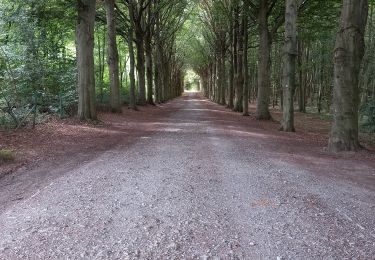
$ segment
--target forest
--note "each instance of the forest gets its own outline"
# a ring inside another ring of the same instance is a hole
[[[0,128],[13,129],[42,122],[46,115],[54,114],[61,118],[77,116],[83,120],[96,120],[98,111],[120,112],[123,104],[137,111],[137,106],[160,104],[181,95],[184,90],[187,71],[192,71],[199,79],[199,87],[206,98],[247,116],[249,104],[256,103],[256,119],[261,120],[271,120],[270,107],[279,109],[284,112],[280,130],[295,132],[293,111],[318,114],[333,121],[328,148],[333,151],[361,149],[358,139],[358,132],[374,133],[375,129],[375,67],[374,2],[358,1],[359,8],[353,1],[299,0],[282,1],[278,0],[227,0],[219,1],[201,0],[149,0],[63,1],[59,0],[37,1],[14,0],[0,2]]]
[[[239,259],[375,259],[375,0],[0,0],[0,259]]]

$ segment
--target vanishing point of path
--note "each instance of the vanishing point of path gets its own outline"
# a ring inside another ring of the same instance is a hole
[[[59,176],[52,178],[22,197],[0,207],[0,259],[356,259],[373,259],[375,252],[375,170],[373,162],[357,161],[348,157],[344,159],[330,157],[318,148],[314,148],[310,151],[288,134],[262,129],[261,124],[239,116],[194,94],[188,94],[166,105],[169,110],[152,121],[140,123],[141,127],[154,127],[155,131],[142,131],[133,143],[126,142],[126,136],[119,138],[118,145],[73,167],[58,164],[49,169],[50,173],[59,172]],[[23,191],[23,185],[17,182],[17,175],[38,173],[42,168],[27,173],[17,173],[12,183],[8,177],[0,181],[0,195],[12,197]]]

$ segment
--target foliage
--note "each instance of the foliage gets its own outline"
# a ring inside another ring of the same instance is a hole
[[[66,98],[63,103],[68,105],[77,100],[75,88],[76,74],[74,44],[74,24],[72,20],[72,12],[64,6],[62,1],[53,0],[49,1],[22,1],[3,1],[0,7],[0,14],[1,18],[0,24],[0,126],[17,127],[27,122],[30,115],[34,113],[34,121],[36,115],[45,112],[53,112],[61,110],[60,96]]]
[[[371,101],[373,102],[369,102],[362,105],[360,109],[360,115],[361,119],[360,122],[361,124],[360,125],[363,132],[371,133],[375,133],[375,101]]]
[[[11,162],[15,160],[15,156],[14,152],[10,150],[6,150],[2,149],[1,151],[0,149],[0,166],[3,163]]]

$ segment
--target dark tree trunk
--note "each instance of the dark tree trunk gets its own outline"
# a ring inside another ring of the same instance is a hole
[[[153,105],[154,105],[153,96],[153,70],[152,49],[152,12],[151,5],[152,7],[151,3],[148,8],[148,12],[147,17],[148,20],[147,25],[148,26],[145,39],[145,43],[146,63],[146,67],[147,87],[147,103]]]
[[[248,57],[248,34],[247,30],[248,26],[248,14],[249,8],[248,1],[244,0],[243,23],[243,33],[244,37],[243,46],[243,73],[244,77],[243,86],[243,116],[248,116],[249,114],[249,106],[248,108],[249,102],[249,78]]]
[[[132,21],[131,21],[129,26],[128,35],[128,44],[129,54],[130,68],[129,73],[130,87],[129,108],[134,109],[132,110],[137,110],[136,104],[135,83],[135,58],[133,42],[134,40],[134,25]],[[130,6],[129,10],[129,14],[131,18],[133,10]]]
[[[271,45],[271,39],[270,34],[268,28],[268,0],[260,0],[260,7],[258,17],[258,26],[260,42],[259,43],[259,49],[258,82],[258,88],[257,109],[256,116],[258,120],[267,120],[271,119],[271,116],[269,110],[270,80],[270,67],[271,63],[270,59]]]
[[[299,112],[305,113],[306,111],[306,86],[305,84],[303,75],[304,71],[302,67],[303,63],[303,55],[304,49],[302,41],[300,41],[302,40],[298,41],[298,61],[299,73],[298,96]]]
[[[285,38],[283,60],[283,82],[282,80],[283,88],[283,118],[281,128],[282,131],[291,132],[295,132],[294,121],[294,93],[295,89],[296,69],[297,43],[297,12],[298,8],[296,0],[286,0],[285,21]]]
[[[238,24],[239,30],[237,41],[237,52],[238,50],[237,59],[237,71],[235,75],[235,98],[234,111],[238,112],[242,112],[243,110],[243,84],[244,80],[243,73],[243,65],[244,47],[243,49],[244,31],[243,26]],[[242,15],[244,15],[244,12],[242,12]]]
[[[358,138],[358,116],[359,96],[358,81],[361,64],[364,54],[365,47],[364,36],[368,13],[368,0],[343,0],[343,4],[340,22],[340,27],[336,39],[336,43],[334,53],[334,96],[333,100],[334,118],[328,146],[329,150],[334,152],[345,151],[353,151],[357,150],[361,147]]]
[[[225,91],[227,82],[226,75],[226,68],[225,64],[226,50],[225,41],[221,43],[220,63],[221,68],[220,69],[220,75],[219,73],[221,83],[220,84],[220,103],[221,105],[225,105],[226,103]]]
[[[112,112],[121,112],[120,86],[119,77],[119,57],[118,53],[116,37],[115,6],[115,0],[106,0],[106,8],[108,43],[108,55],[107,60],[109,68],[110,90],[110,104]]]
[[[230,31],[229,36],[231,43],[231,51],[229,76],[228,99],[228,108],[233,109],[234,107],[233,99],[234,99],[234,92],[233,88],[234,82],[234,43],[233,29],[234,31],[233,21],[231,21]]]
[[[78,109],[78,115],[81,120],[96,120],[97,116],[96,117],[95,98],[96,100],[95,91],[94,53],[94,36],[95,12],[96,0],[78,0],[78,16],[76,32],[77,65],[78,67],[78,92],[79,96]]]
[[[137,58],[137,62],[138,82],[138,104],[141,105],[145,105],[146,103],[146,98],[145,77],[145,57],[144,38],[143,33],[139,28],[135,30],[136,40]]]

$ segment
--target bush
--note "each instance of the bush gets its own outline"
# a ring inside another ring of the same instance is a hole
[[[15,155],[13,151],[9,150],[0,150],[0,164],[9,162],[13,162],[15,159]]]

